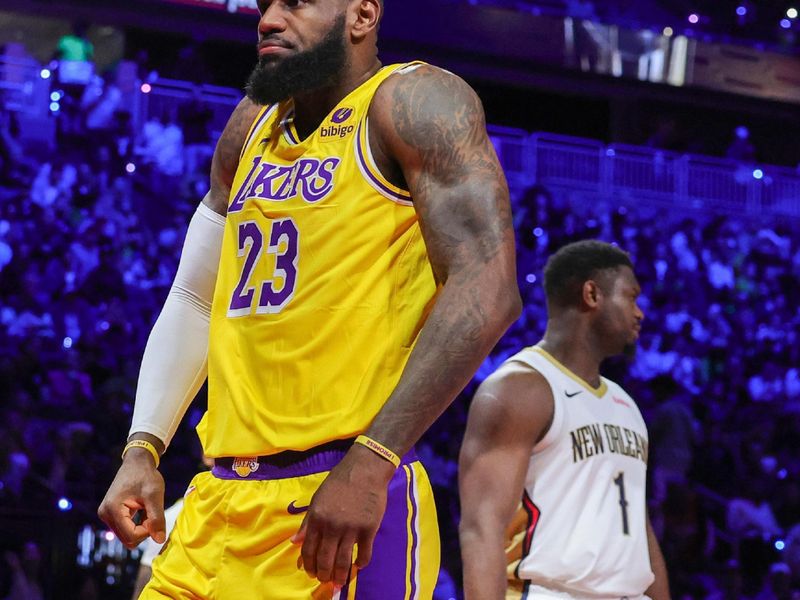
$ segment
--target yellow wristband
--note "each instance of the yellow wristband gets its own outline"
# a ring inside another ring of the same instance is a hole
[[[122,459],[130,448],[142,448],[148,451],[152,456],[154,460],[156,469],[158,468],[160,461],[160,457],[157,449],[154,444],[145,440],[133,440],[127,443],[122,453]]]
[[[394,465],[396,468],[400,466],[401,460],[396,454],[381,444],[365,435],[361,435],[356,438],[355,443],[363,445]]]

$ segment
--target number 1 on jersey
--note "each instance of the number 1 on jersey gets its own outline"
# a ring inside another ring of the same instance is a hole
[[[258,303],[256,309],[256,314],[271,313],[279,313],[293,297],[296,285],[299,238],[299,233],[294,221],[290,218],[272,221],[270,225],[269,244],[266,249],[266,253],[275,255],[276,261],[272,279],[263,280],[258,286],[247,286],[254,270],[263,253],[264,237],[262,230],[254,220],[239,223],[237,244],[239,257],[245,257],[243,268],[237,285],[234,290],[228,311],[228,317],[250,315],[256,290],[260,288]],[[283,285],[277,290],[274,284],[275,275],[283,279]]]
[[[628,504],[625,496],[624,477],[624,473],[620,472],[617,477],[613,480],[619,489],[619,504],[621,508],[623,531],[624,535],[629,535],[629,529],[627,508]]]

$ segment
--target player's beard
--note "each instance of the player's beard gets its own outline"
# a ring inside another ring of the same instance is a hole
[[[636,342],[632,342],[625,344],[623,348],[622,353],[626,360],[631,361],[635,359],[637,351],[637,346]]]
[[[269,56],[262,56],[249,77],[245,87],[248,98],[259,105],[266,105],[285,100],[296,95],[324,88],[334,84],[344,71],[347,63],[345,40],[345,15],[341,14],[334,23],[331,29],[317,45],[306,51],[290,55],[284,58]]]

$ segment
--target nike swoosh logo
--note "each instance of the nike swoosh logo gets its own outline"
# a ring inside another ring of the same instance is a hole
[[[582,391],[583,390],[578,390],[578,391],[571,393],[565,392],[565,396],[568,398],[571,398],[581,393]]]
[[[294,515],[301,514],[309,510],[309,505],[299,507],[295,505],[295,501],[292,501],[287,508],[287,512]]]

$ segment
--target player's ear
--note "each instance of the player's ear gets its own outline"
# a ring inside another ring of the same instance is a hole
[[[380,0],[354,0],[350,2],[350,8],[351,12],[349,22],[353,24],[350,29],[350,33],[354,42],[361,41],[371,33],[377,30],[382,13],[382,6]]]
[[[588,280],[583,284],[582,291],[582,303],[588,308],[592,309],[597,307],[602,293],[600,286],[596,280]]]

